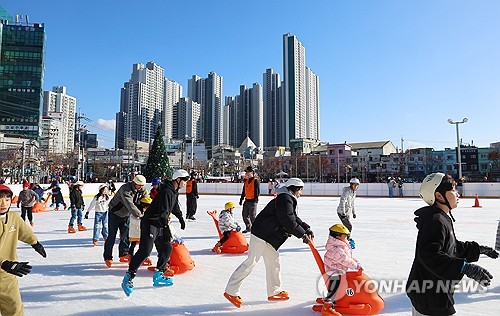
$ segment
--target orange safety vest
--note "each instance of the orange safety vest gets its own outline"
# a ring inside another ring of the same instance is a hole
[[[193,187],[193,180],[188,180],[186,184],[186,193],[188,194],[192,193]]]
[[[253,178],[248,181],[245,181],[245,198],[248,199],[254,199],[255,197],[255,187],[254,183],[256,180],[257,179]]]

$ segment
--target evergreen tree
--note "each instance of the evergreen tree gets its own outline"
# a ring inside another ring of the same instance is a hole
[[[163,179],[166,177],[170,178],[172,174],[172,169],[169,163],[169,160],[167,154],[162,132],[161,131],[161,127],[162,126],[158,125],[154,140],[149,152],[149,156],[147,162],[144,175],[147,179],[149,181],[156,177]]]

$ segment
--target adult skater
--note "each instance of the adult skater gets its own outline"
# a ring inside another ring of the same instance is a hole
[[[302,239],[306,244],[308,241],[308,236],[314,237],[309,225],[302,221],[298,216],[296,211],[297,205],[297,199],[301,196],[304,183],[299,178],[289,178],[284,185],[277,190],[277,197],[269,202],[256,218],[252,228],[248,252],[248,257],[232,274],[227,284],[224,295],[231,303],[237,307],[242,306],[242,300],[240,296],[240,288],[246,277],[250,274],[261,257],[263,258],[266,268],[267,297],[269,301],[288,300],[289,298],[288,293],[281,288],[280,260],[278,250],[283,243],[292,235]]]
[[[461,280],[464,274],[484,286],[489,286],[492,275],[485,269],[469,262],[477,262],[481,253],[493,258],[498,258],[498,252],[488,246],[481,246],[477,243],[472,241],[463,242],[456,240],[453,224],[454,219],[450,211],[458,206],[458,195],[455,182],[451,176],[440,173],[432,173],[423,180],[420,189],[420,196],[429,206],[418,209],[415,213],[418,232],[416,244],[415,256],[406,287],[407,294],[413,306],[413,315],[451,315],[455,314],[453,294],[455,285]]]
[[[187,181],[186,188],[186,197],[187,201],[186,208],[186,219],[192,220],[196,220],[194,216],[196,214],[197,208],[197,199],[199,198],[198,194],[197,179],[197,173],[193,170],[190,175],[190,179]]]
[[[32,267],[26,262],[18,262],[17,251],[18,240],[31,245],[35,251],[45,258],[46,254],[44,248],[38,241],[32,230],[18,214],[14,212],[9,212],[11,206],[13,194],[12,190],[4,184],[0,184],[0,315],[24,315],[24,307],[21,298],[17,277],[21,277],[30,273]]]
[[[344,187],[341,195],[339,204],[337,209],[337,213],[339,217],[342,222],[348,229],[352,233],[351,215],[355,220],[356,216],[355,207],[356,190],[359,188],[360,182],[357,178],[351,178],[348,187]]]
[[[109,204],[108,221],[108,237],[105,242],[104,247],[104,252],[103,256],[107,266],[111,267],[113,260],[112,252],[116,237],[117,231],[120,230],[119,256],[121,262],[126,262],[130,261],[130,257],[128,254],[130,242],[129,239],[129,231],[130,215],[141,217],[142,215],[139,209],[140,201],[146,193],[144,187],[146,183],[146,178],[142,175],[136,175],[131,182],[129,182],[121,186],[111,200]]]
[[[146,258],[150,255],[154,244],[158,253],[157,267],[153,276],[153,286],[168,286],[173,285],[173,279],[164,275],[165,268],[172,252],[172,247],[171,243],[172,235],[168,225],[170,213],[174,214],[180,222],[182,231],[185,227],[185,223],[180,209],[178,200],[179,190],[184,187],[189,178],[189,174],[184,169],[179,169],[174,172],[171,181],[167,181],[160,186],[160,190],[150,206],[144,214],[141,221],[141,233],[139,249],[130,261],[129,268],[122,281],[122,288],[128,297],[133,291],[133,280],[135,277],[138,269]]]
[[[246,228],[243,233],[251,232],[252,226],[256,218],[256,214],[259,196],[260,196],[260,182],[255,176],[253,168],[249,165],[245,170],[246,173],[242,192],[240,198],[239,205],[243,205],[242,215]],[[243,199],[245,201],[243,204]]]

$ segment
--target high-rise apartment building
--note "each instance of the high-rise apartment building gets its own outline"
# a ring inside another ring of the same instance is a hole
[[[161,123],[165,99],[164,93],[165,83],[164,69],[153,62],[148,62],[145,67],[143,64],[134,64],[130,81],[125,83],[121,91],[120,111],[117,115],[117,130],[122,127],[124,132],[120,140],[118,132],[115,137],[115,147],[123,149],[125,144],[125,139],[129,138],[133,140],[150,143],[154,138],[157,127]]]
[[[200,127],[201,123],[201,107],[199,103],[193,101],[186,97],[182,97],[176,104],[174,108],[174,118],[175,116],[174,124],[175,130],[174,134],[174,138],[179,139],[191,138],[200,139],[202,135]]]
[[[198,76],[194,76],[188,80],[188,98],[193,101],[199,103],[201,108],[201,140],[203,140],[208,148],[211,149],[215,146],[223,144],[223,114],[222,110],[223,86],[223,78],[214,72],[210,72],[207,78],[202,78]],[[211,157],[211,152],[209,152],[209,157]]]
[[[264,130],[263,147],[281,146],[285,145],[284,113],[283,109],[281,81],[279,73],[274,73],[273,69],[269,68],[263,75],[263,116]]]
[[[43,117],[50,117],[55,121],[60,121],[60,123],[51,122],[50,125],[56,124],[59,126],[56,131],[57,138],[55,141],[57,150],[51,149],[51,152],[56,153],[68,153],[73,151],[75,142],[75,128],[76,106],[77,102],[75,97],[71,96],[66,93],[66,87],[62,86],[54,86],[51,91],[44,91],[43,104]],[[41,132],[49,136],[46,137],[50,137],[50,133],[55,131],[46,131]]]
[[[164,131],[164,139],[169,140],[173,138],[174,131],[173,128],[173,111],[174,107],[181,98],[182,96],[182,86],[178,83],[169,79],[165,78],[165,89],[164,87],[165,95],[165,100],[164,102],[165,106],[163,112],[163,118],[162,127]]]
[[[319,114],[319,79],[314,73],[306,71],[306,65],[305,48],[295,36],[290,34],[283,34],[283,71],[284,75],[283,92],[283,99],[285,122],[285,141],[288,146],[291,139],[302,139],[314,137],[319,137],[319,115],[316,121],[312,121],[308,110],[317,107],[317,113]],[[309,88],[308,85],[316,85],[316,87]],[[308,106],[308,102],[314,103]],[[308,99],[308,91],[313,93],[309,93]]]
[[[40,133],[40,123],[42,115],[42,103],[44,66],[45,44],[46,38],[44,24],[23,22],[18,17],[14,18],[0,6],[0,116],[0,133],[23,135],[28,138],[39,139]]]
[[[239,147],[248,135],[258,148],[263,148],[264,136],[263,111],[262,86],[255,82],[252,87],[247,89],[245,85],[240,85],[240,94],[233,99],[226,99],[226,106],[228,107],[229,115],[228,113],[229,120],[233,122],[232,127],[230,122],[231,131],[236,135],[234,137],[230,136],[231,142],[230,144],[235,147]]]
[[[316,140],[320,140],[320,132],[319,125],[320,127],[319,104],[319,78],[310,68],[306,67],[306,85],[307,89],[306,94],[306,116],[307,114],[306,123],[306,138]]]

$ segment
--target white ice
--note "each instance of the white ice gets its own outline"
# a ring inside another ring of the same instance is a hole
[[[116,263],[111,269],[104,266],[102,240],[96,248],[92,244],[93,212],[90,219],[83,222],[90,230],[73,234],[66,233],[70,215],[68,211],[56,211],[34,214],[35,232],[47,252],[47,259],[42,258],[28,245],[19,242],[18,256],[20,261],[29,261],[33,266],[32,273],[19,279],[26,315],[197,315],[237,313],[246,315],[318,315],[310,309],[318,293],[319,272],[309,247],[293,236],[280,248],[283,288],[290,293],[290,300],[283,302],[268,302],[265,287],[264,264],[261,260],[254,271],[244,282],[240,293],[245,304],[238,310],[222,296],[228,278],[238,265],[245,259],[246,255],[214,254],[210,250],[217,241],[216,229],[210,216],[206,214],[207,210],[221,209],[226,201],[238,201],[239,196],[201,195],[198,204],[197,221],[188,223],[184,232],[175,224],[196,263],[194,270],[174,277],[174,286],[165,288],[153,288],[152,283],[152,273],[141,267],[135,282],[135,292],[127,298],[119,287],[127,266],[123,263]],[[357,213],[352,236],[356,242],[355,254],[360,260],[367,274],[374,280],[394,280],[403,281],[407,278],[413,258],[416,233],[413,212],[424,204],[417,198],[358,198],[356,202]],[[481,199],[482,208],[472,208],[474,201],[470,199],[461,199],[459,208],[454,211],[456,236],[460,241],[473,240],[485,245],[493,246],[500,212],[500,199]],[[478,264],[489,270],[495,277],[486,292],[455,294],[457,315],[497,315],[500,308],[500,259],[494,260],[482,255]],[[300,197],[299,202],[299,216],[313,228],[318,249],[323,254],[329,226],[339,222],[336,212],[339,197]],[[401,288],[395,292],[381,294],[386,304],[380,315],[410,315],[411,305]],[[263,195],[258,205],[260,211],[271,198]],[[237,220],[243,226],[239,205],[235,211]],[[118,254],[117,244],[114,249],[115,262]],[[181,205],[185,207],[185,197],[181,195]],[[90,205],[90,198],[86,198],[86,204]],[[20,211],[14,206],[13,211]]]

